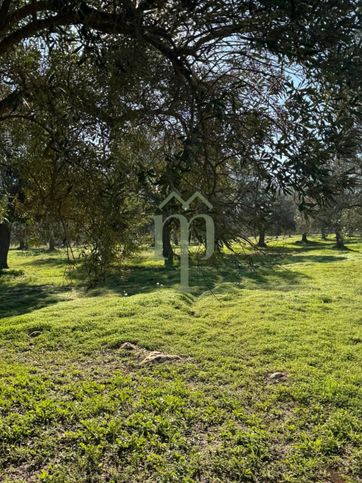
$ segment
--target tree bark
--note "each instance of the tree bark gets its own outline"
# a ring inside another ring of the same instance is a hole
[[[50,235],[48,242],[48,250],[49,252],[54,251],[55,251],[55,241],[53,235]]]
[[[308,243],[307,233],[305,231],[302,235],[302,242],[304,243]]]
[[[262,248],[266,248],[267,246],[265,241],[265,237],[266,235],[265,231],[261,230],[259,233],[259,239],[257,245],[258,247]]]
[[[162,239],[163,243],[163,256],[165,260],[165,264],[168,268],[173,266],[173,261],[174,255],[172,246],[171,241],[171,233],[170,224],[166,222],[163,228],[163,235]]]
[[[26,238],[26,229],[24,224],[19,224],[19,233],[18,235],[19,245],[17,249],[18,250],[27,250],[28,248],[28,244]]]
[[[28,249],[28,245],[25,239],[21,238],[20,241],[19,245],[18,250],[26,250]]]
[[[8,254],[10,247],[11,226],[10,223],[0,223],[0,269],[5,269],[9,268],[8,265]]]
[[[322,240],[327,240],[327,233],[325,229],[323,227],[321,231],[321,236]]]
[[[336,238],[336,248],[341,249],[345,249],[344,241],[343,236],[340,230],[338,229],[335,230]]]

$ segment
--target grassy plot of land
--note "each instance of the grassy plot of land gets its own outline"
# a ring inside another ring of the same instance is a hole
[[[346,251],[335,250],[332,241],[300,245],[292,238],[274,243],[265,255],[241,257],[230,254],[216,266],[193,269],[194,292],[184,294],[176,289],[179,272],[166,270],[148,254],[129,262],[129,266],[113,275],[102,288],[86,293],[76,280],[66,278],[67,262],[63,252],[52,255],[40,251],[12,252],[10,259],[12,269],[0,277],[0,481],[5,482],[53,481],[58,482],[228,482],[362,482],[362,242],[351,238]],[[176,355],[182,359],[150,364],[140,364],[150,350]],[[123,342],[131,342],[135,348],[123,348]]]

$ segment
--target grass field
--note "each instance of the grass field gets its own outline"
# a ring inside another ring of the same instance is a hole
[[[5,482],[235,482],[362,482],[362,240],[348,240],[346,252],[334,249],[332,241],[299,245],[294,238],[275,242],[265,255],[227,256],[215,266],[193,270],[194,292],[180,293],[175,286],[179,273],[165,269],[148,254],[143,254],[109,279],[103,287],[86,293],[76,277],[71,280],[67,277],[67,261],[64,253],[49,254],[43,251],[11,252],[11,270],[0,275],[0,481]],[[161,363],[140,364],[150,351],[161,351],[182,358]],[[125,341],[136,345],[132,350],[122,347]]]

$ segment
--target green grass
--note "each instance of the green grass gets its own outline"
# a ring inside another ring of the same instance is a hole
[[[85,293],[79,280],[66,278],[67,264],[64,253],[50,255],[42,251],[10,252],[11,269],[0,276],[0,481],[5,482],[219,482],[362,482],[362,241],[350,239],[347,252],[335,250],[332,241],[301,246],[293,238],[277,241],[264,255],[230,255],[210,266],[192,270],[193,292],[184,293],[177,291],[178,270],[168,271],[145,252],[121,271],[115,271],[102,288]],[[143,366],[136,354],[121,347],[126,340],[148,350],[157,350],[181,356],[183,360]],[[270,380],[269,375],[278,370],[287,376],[278,382]]]

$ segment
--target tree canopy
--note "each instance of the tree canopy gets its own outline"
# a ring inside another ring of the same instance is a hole
[[[36,1],[2,1],[0,9],[0,132],[3,142],[1,157],[2,205],[7,204],[6,224],[16,217],[46,224],[49,236],[56,229],[64,240],[81,239],[95,265],[106,265],[117,254],[132,250],[145,233],[148,218],[162,198],[173,190],[189,194],[199,189],[213,203],[218,245],[226,244],[242,235],[245,226],[250,224],[251,193],[257,191],[268,204],[281,193],[296,197],[302,210],[324,203],[349,187],[351,166],[359,162],[361,107],[360,101],[361,41],[359,34],[361,13],[357,2],[351,0],[303,2],[295,0],[265,1],[92,1],[40,0]],[[17,189],[10,194],[7,186],[15,180]],[[340,167],[338,177],[334,169],[338,160]]]

